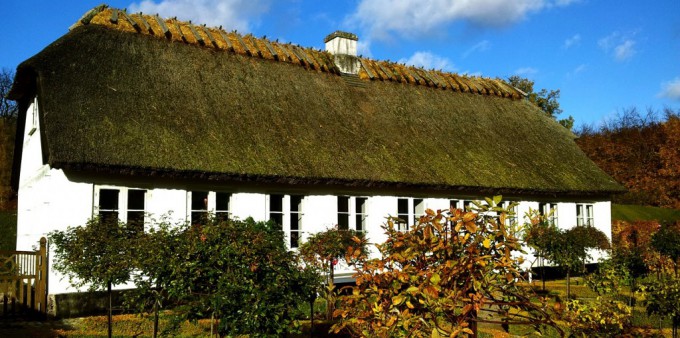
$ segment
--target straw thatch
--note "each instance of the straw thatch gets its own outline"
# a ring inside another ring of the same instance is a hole
[[[577,147],[571,134],[525,100],[518,100],[518,91],[500,80],[465,78],[454,74],[416,69],[391,63],[362,59],[363,68],[358,79],[350,81],[339,75],[329,54],[165,19],[163,29],[157,16],[140,16],[106,8],[83,20],[66,35],[20,65],[11,97],[26,101],[36,91],[40,101],[45,160],[56,168],[208,178],[214,180],[249,180],[284,183],[335,184],[360,187],[414,187],[432,189],[465,189],[471,191],[585,195],[607,195],[622,188],[592,163]],[[128,21],[137,22],[137,29]]]

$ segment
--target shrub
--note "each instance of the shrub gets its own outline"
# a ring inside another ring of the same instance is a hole
[[[631,322],[632,312],[632,308],[619,301],[611,300],[599,297],[595,301],[585,302],[577,300],[568,300],[562,318],[568,323],[572,336],[583,337],[610,337],[617,336],[623,333],[630,332],[632,326]]]
[[[519,229],[506,224],[507,210],[497,207],[501,197],[497,197],[484,204],[478,204],[479,212],[464,212],[458,209],[447,212],[434,212],[430,210],[408,231],[402,232],[394,230],[394,221],[390,219],[385,228],[388,238],[385,243],[377,246],[382,257],[377,259],[367,259],[359,254],[360,250],[349,250],[346,259],[356,267],[356,287],[351,288],[351,294],[341,296],[340,305],[334,314],[341,321],[333,327],[336,332],[345,327],[357,335],[376,337],[434,337],[476,333],[476,323],[483,320],[477,316],[481,310],[496,312],[502,320],[530,324],[540,331],[543,323],[554,325],[540,306],[531,303],[524,289],[517,285],[516,281],[521,279],[520,262],[513,254],[521,250],[521,244],[516,235]]]

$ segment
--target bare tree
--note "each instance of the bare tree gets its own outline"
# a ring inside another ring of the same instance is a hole
[[[16,118],[18,113],[18,109],[15,101],[10,100],[6,97],[10,90],[13,82],[14,76],[14,72],[7,68],[3,68],[0,72],[0,118]]]

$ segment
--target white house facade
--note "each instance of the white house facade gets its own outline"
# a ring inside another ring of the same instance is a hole
[[[356,57],[356,36],[342,32],[329,36],[329,52],[289,46],[172,20],[163,21],[171,29],[162,34],[157,16],[126,16],[122,12],[101,6],[82,19],[71,32],[20,66],[11,95],[21,108],[13,184],[18,188],[18,250],[37,245],[39,238],[54,230],[85,224],[92,216],[116,215],[121,221],[152,221],[164,217],[174,222],[188,222],[205,213],[223,214],[232,218],[273,220],[282,226],[287,243],[293,250],[311,234],[335,226],[364,232],[371,243],[382,243],[386,239],[382,228],[388,215],[408,220],[410,225],[427,209],[465,208],[473,200],[502,194],[505,201],[518,201],[514,221],[523,222],[530,209],[553,214],[553,220],[561,228],[590,224],[607,234],[611,233],[610,196],[623,188],[602,172],[579,151],[571,134],[521,98],[521,93],[500,80],[467,78]],[[49,293],[76,292],[53,268],[49,276]],[[342,265],[336,274],[339,282],[350,281],[352,272]],[[174,65],[182,79],[165,78]],[[103,57],[95,62],[85,53],[100,53]],[[195,59],[188,67],[178,56]],[[150,22],[148,30],[138,28]]]

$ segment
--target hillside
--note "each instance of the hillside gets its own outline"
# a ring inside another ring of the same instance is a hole
[[[680,110],[674,111],[666,108],[664,120],[657,119],[651,111],[645,116],[640,116],[634,108],[625,112],[617,120],[611,121],[597,130],[587,127],[577,132],[578,136],[577,144],[599,167],[627,188],[629,192],[614,198],[615,203],[655,206],[669,208],[680,209]]]

